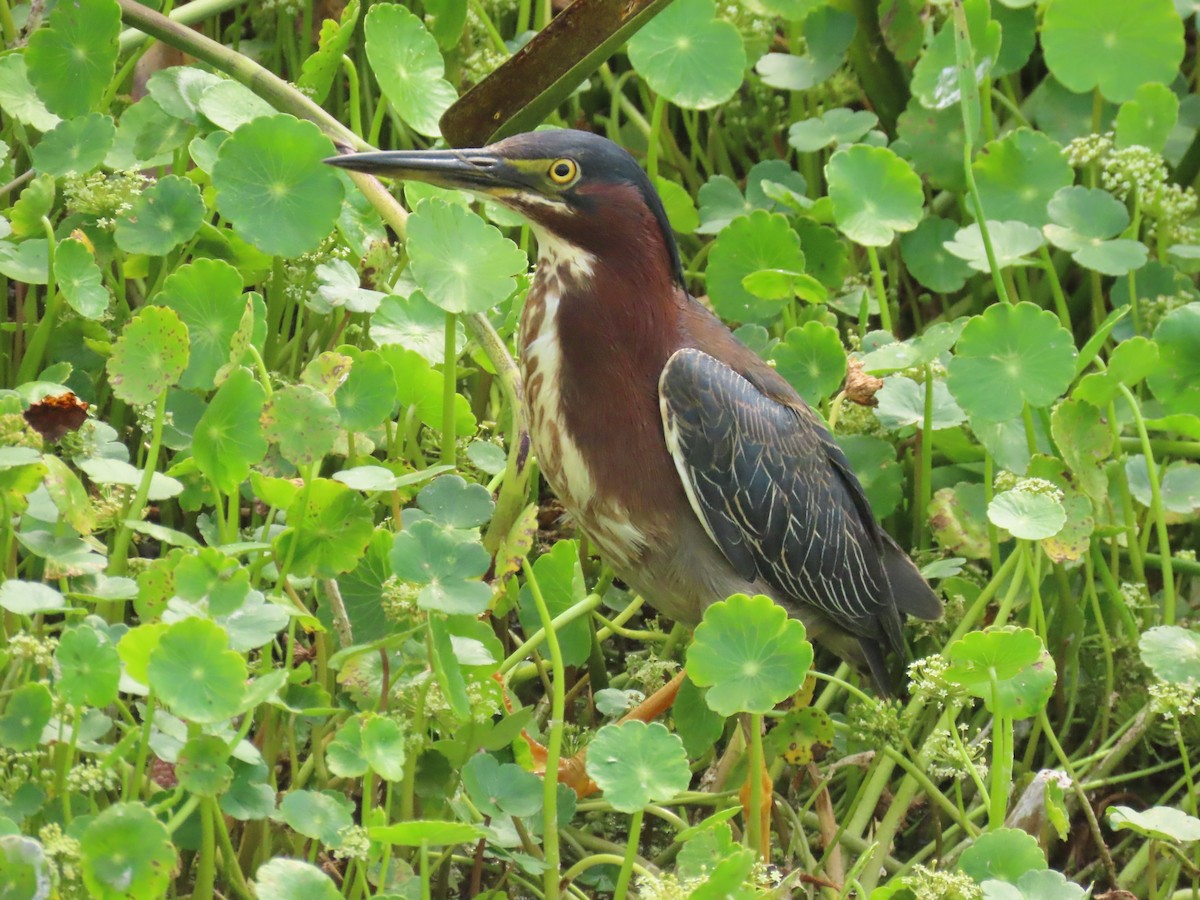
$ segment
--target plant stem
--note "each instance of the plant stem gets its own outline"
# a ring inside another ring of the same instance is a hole
[[[762,739],[762,730],[763,718],[761,714],[750,714],[749,756],[747,770],[747,775],[749,790],[749,806],[746,825],[746,844],[764,859],[769,859],[769,849],[764,841],[766,837],[762,832],[761,812],[763,805],[763,785],[764,761]]]
[[[443,377],[443,407],[441,463],[450,466],[456,466],[456,406],[455,402],[457,379],[456,313],[447,312],[445,316]]]
[[[892,333],[893,329],[890,310],[877,251],[874,246],[867,246],[866,249],[871,268],[872,278],[879,308],[882,330]]]
[[[625,855],[624,856],[615,890],[614,900],[625,900],[632,874],[634,860],[637,854],[637,849],[643,822],[644,810],[638,810],[631,817]]]
[[[127,514],[126,521],[122,523],[115,539],[109,562],[109,572],[113,575],[123,575],[125,571],[128,551],[132,535],[132,531],[127,522],[138,520],[147,503],[151,482],[157,466],[158,456],[161,448],[167,392],[164,390],[156,399],[150,446],[146,457],[139,486]]]
[[[546,900],[558,900],[561,874],[559,840],[557,825],[557,793],[559,760],[562,742],[565,711],[565,669],[560,645],[549,610],[531,565],[527,559],[522,561],[522,568],[536,605],[546,637],[553,675],[551,713],[547,726],[547,748],[543,804],[543,831],[545,871],[544,876],[544,893]],[[640,828],[640,817],[636,820]]]

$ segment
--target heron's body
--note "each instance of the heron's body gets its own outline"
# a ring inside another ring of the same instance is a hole
[[[665,615],[695,625],[708,605],[737,592],[766,594],[804,621],[811,636],[851,662],[867,664],[878,687],[887,689],[886,649],[903,653],[902,613],[935,618],[941,605],[909,559],[878,525],[848,462],[816,414],[781,376],[735,338],[722,322],[687,294],[676,247],[661,204],[635,160],[606,140],[579,132],[553,131],[516,136],[485,150],[368,154],[340,159],[338,164],[473,189],[499,199],[529,218],[540,246],[537,271],[522,314],[519,348],[533,443],[541,470],[565,507],[621,577]]]

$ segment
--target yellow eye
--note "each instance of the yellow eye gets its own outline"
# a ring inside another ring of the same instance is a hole
[[[578,167],[574,160],[566,158],[556,160],[552,163],[549,169],[549,176],[550,180],[559,185],[564,185],[573,181],[578,175]]]

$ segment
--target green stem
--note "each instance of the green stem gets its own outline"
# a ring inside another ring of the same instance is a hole
[[[1044,245],[1040,251],[1042,269],[1046,274],[1054,301],[1056,311],[1062,326],[1069,331],[1073,330],[1065,294],[1048,249]]]
[[[146,457],[139,486],[127,514],[126,521],[122,523],[115,539],[109,563],[110,574],[123,575],[126,570],[127,555],[133,532],[126,522],[139,520],[148,500],[151,482],[156,469],[162,441],[167,392],[164,390],[156,399],[150,446]]]
[[[456,396],[457,374],[456,313],[446,312],[445,317],[443,379],[443,409],[441,463],[450,466],[456,466]]]
[[[892,334],[893,329],[890,310],[877,251],[874,246],[867,246],[866,249],[871,269],[873,283],[879,308],[882,330]]]
[[[654,183],[658,173],[658,160],[663,120],[666,106],[666,102],[661,94],[655,94],[651,115],[650,126],[650,134],[648,140],[646,163],[646,170],[651,183]]]
[[[626,848],[614,894],[614,900],[625,900],[632,874],[643,822],[644,810],[638,810],[631,817]]]
[[[923,418],[919,449],[920,475],[920,484],[919,503],[914,528],[919,537],[918,545],[923,548],[929,547],[928,510],[932,501],[932,468],[934,393],[934,377],[929,365],[924,365],[925,387]]]
[[[749,756],[747,774],[749,789],[749,807],[746,825],[746,845],[762,856],[764,845],[760,812],[763,805],[763,783],[764,761],[762,739],[762,730],[763,718],[761,714],[750,714]]]
[[[41,319],[25,350],[17,376],[17,385],[34,380],[38,373],[45,350],[61,309],[63,299],[61,293],[57,291],[54,274],[56,243],[52,225],[46,217],[42,217],[43,227],[46,233],[48,258],[45,308]]]
[[[532,567],[527,559],[522,561],[522,568],[533,597],[546,637],[553,675],[551,713],[547,728],[547,748],[543,804],[545,873],[544,878],[544,895],[547,900],[558,900],[561,874],[559,840],[557,825],[557,793],[559,761],[562,743],[565,712],[565,669],[560,645],[549,610]],[[640,817],[637,821],[640,828]]]
[[[214,897],[215,867],[215,859],[216,851],[214,814],[220,814],[213,797],[206,797],[201,800],[200,823],[201,837],[197,860],[196,873],[193,888],[193,897]]]

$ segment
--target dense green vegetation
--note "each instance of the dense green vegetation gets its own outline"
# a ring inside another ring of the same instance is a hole
[[[7,311],[0,326],[0,894],[6,897],[596,897],[1077,898],[1119,887],[1140,898],[1193,897],[1200,886],[1199,734],[1200,336],[1196,10],[1191,0],[675,0],[562,102],[548,123],[599,130],[643,159],[665,202],[692,287],[823,414],[859,473],[876,512],[946,599],[945,621],[909,629],[915,658],[904,698],[884,701],[767,601],[739,596],[714,606],[693,637],[624,589],[555,507],[528,455],[512,348],[535,247],[511,212],[413,183],[391,189],[321,164],[338,146],[433,147],[444,110],[551,19],[549,0],[413,0],[403,3],[196,0],[159,19],[132,0],[0,1],[0,278]],[[689,676],[664,724],[617,721],[686,665]],[[599,789],[581,797],[539,774],[562,763]],[[774,792],[769,821],[742,812],[746,801]]]

